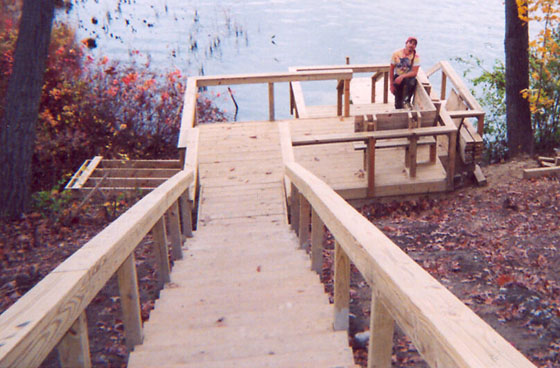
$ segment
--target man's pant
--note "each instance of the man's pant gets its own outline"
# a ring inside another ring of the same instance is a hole
[[[410,103],[412,97],[415,91],[416,85],[416,80],[415,76],[410,78],[404,78],[400,84],[394,84],[395,88],[395,108],[398,109],[403,108],[404,103]],[[395,75],[394,78],[395,79],[399,76]]]

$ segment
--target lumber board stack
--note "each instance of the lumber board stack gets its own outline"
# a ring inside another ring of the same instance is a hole
[[[184,258],[174,264],[170,282],[162,291],[144,327],[144,342],[130,354],[129,367],[354,367],[354,362],[346,331],[333,331],[333,309],[317,274],[311,271],[309,258],[287,223],[283,184],[283,174],[277,123],[243,124],[201,127],[199,160],[201,189],[197,229],[185,245]]]

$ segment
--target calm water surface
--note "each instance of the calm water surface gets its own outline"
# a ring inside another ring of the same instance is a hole
[[[128,0],[124,2],[105,0],[89,1],[76,4],[70,16],[80,26],[79,37],[97,37],[98,48],[92,53],[106,55],[114,59],[126,60],[131,50],[138,50],[144,55],[149,55],[152,65],[163,69],[178,68],[185,74],[202,74],[211,75],[286,71],[291,66],[343,64],[348,56],[352,63],[387,63],[392,51],[403,46],[408,35],[415,35],[419,39],[418,52],[422,58],[422,67],[427,70],[440,60],[447,60],[461,73],[466,67],[454,61],[456,57],[467,57],[472,54],[483,60],[489,68],[496,59],[503,59],[504,19],[504,6],[501,0],[440,0],[428,1],[408,0],[392,1],[358,0],[271,0],[266,1],[250,0]],[[234,90],[240,107],[238,119],[267,119],[266,86],[253,87],[235,86]],[[311,103],[334,103],[335,97],[332,88],[311,83],[305,85],[306,99]],[[276,88],[277,117],[289,117],[287,87],[279,84]],[[231,101],[227,100],[222,103],[227,110],[232,107]]]

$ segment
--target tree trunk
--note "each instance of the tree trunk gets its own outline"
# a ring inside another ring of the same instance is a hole
[[[531,121],[531,115],[528,101],[521,95],[521,91],[529,87],[529,56],[528,52],[529,40],[528,24],[520,20],[518,16],[518,8],[515,0],[505,0],[505,7],[506,28],[505,37],[506,92],[506,110],[508,147],[511,156],[515,156],[521,153],[533,153],[534,142]]]
[[[29,190],[32,158],[34,147],[37,121],[45,67],[54,15],[54,0],[24,0],[19,28],[18,38],[15,46],[13,71],[8,86],[5,101],[5,114],[0,127],[0,217],[15,217],[20,215],[25,211],[30,195]]]

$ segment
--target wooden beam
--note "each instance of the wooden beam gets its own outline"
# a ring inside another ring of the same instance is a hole
[[[176,159],[172,160],[129,160],[107,159],[103,159],[100,163],[99,168],[105,169],[114,168],[118,168],[122,169],[127,168],[152,169],[181,169],[180,160]]]
[[[274,121],[275,119],[275,115],[274,96],[274,83],[268,83],[268,89],[269,109],[269,121]]]
[[[193,234],[192,229],[193,229],[192,216],[192,207],[191,203],[188,199],[186,193],[183,193],[179,198],[180,213],[181,223],[181,232],[185,238],[192,238]]]
[[[346,79],[345,81],[344,79],[344,117],[349,117],[350,115],[350,79]]]
[[[194,128],[196,125],[196,112],[197,98],[198,90],[197,81],[195,77],[188,78],[185,93],[183,107],[183,111],[181,119],[181,123],[178,141],[178,148],[185,148],[187,143],[186,137],[185,136],[190,128]]]
[[[62,368],[77,368],[75,367],[89,368],[92,366],[91,362],[89,344],[86,312],[83,311],[64,336],[57,346],[59,362]]]
[[[178,201],[175,201],[170,207],[166,214],[169,226],[168,228],[169,232],[169,236],[171,247],[171,253],[174,259],[183,259],[182,244],[182,238],[180,228],[181,228],[179,214]]]
[[[406,254],[385,235],[338,195],[325,183],[296,162],[286,164],[286,173],[315,209],[340,246],[368,283],[375,286],[385,305],[403,332],[408,335],[430,367],[535,367],[531,362],[449,291]]]
[[[283,162],[291,162],[295,161],[290,130],[290,123],[286,121],[278,122],[281,150]],[[287,199],[291,198],[291,184],[287,176],[284,175],[284,187]]]
[[[409,166],[409,176],[413,178],[415,178],[417,173],[417,145],[418,137],[413,135],[414,136],[409,137],[410,144],[409,145],[406,149],[407,153],[407,159]]]
[[[369,138],[367,141],[366,156],[366,160],[367,182],[367,193],[368,197],[373,197],[375,194],[375,160],[376,138]]]
[[[354,73],[368,73],[385,72],[389,72],[390,66],[389,64],[355,64],[351,65],[345,64],[335,65],[313,66],[301,66],[291,67],[290,70],[298,72],[317,71],[328,71],[345,70],[350,69]]]
[[[389,71],[385,71],[384,74],[384,86],[383,99],[383,103],[386,104],[388,103],[388,99],[389,81]]]
[[[139,295],[134,253],[131,253],[123,263],[117,272],[118,281],[125,334],[125,340],[128,351],[132,351],[135,346],[141,344],[143,340],[140,300]]]
[[[308,201],[300,193],[299,204],[299,244],[302,249],[308,243],[310,239],[310,230],[309,225],[310,227],[311,213],[311,208]]]
[[[312,209],[312,222],[311,245],[311,269],[320,275],[322,274],[323,254],[323,247],[324,225],[322,221],[316,212],[316,211]]]
[[[560,176],[560,166],[556,167],[544,167],[529,169],[524,169],[523,172],[523,178],[525,179],[534,178],[538,178],[543,176],[552,175]]]
[[[121,178],[125,177],[130,178],[169,178],[177,173],[182,169],[178,168],[98,168],[92,173],[92,177],[102,177],[106,175],[110,178]]]
[[[334,330],[348,330],[349,326],[349,321],[350,269],[350,260],[339,243],[335,241],[334,278],[333,284],[334,290],[334,322],[333,326]]]
[[[305,81],[336,80],[350,80],[353,74],[351,69],[347,68],[336,70],[312,71],[284,72],[255,74],[233,75],[202,76],[196,78],[198,87],[228,85],[249,84],[272,83],[284,82]]]
[[[371,301],[370,324],[370,335],[368,353],[368,368],[390,368],[392,363],[392,353],[394,329],[395,322],[387,309],[380,300],[380,296],[376,295],[375,291],[372,291]]]
[[[169,255],[167,237],[166,232],[165,219],[161,218],[153,227],[151,231],[154,244],[154,251],[156,267],[158,271],[158,280],[159,288],[162,289],[166,282],[170,282],[170,276],[171,268],[169,262]]]

